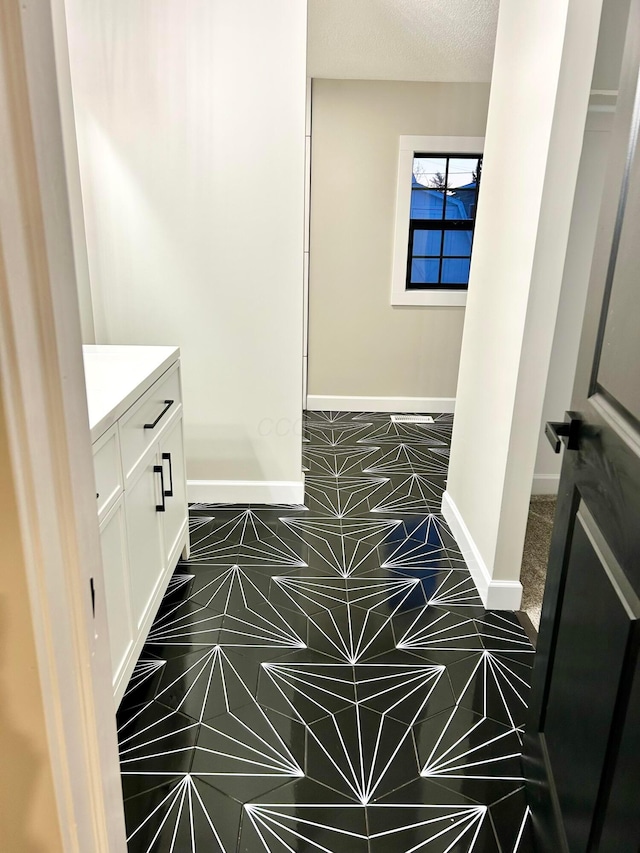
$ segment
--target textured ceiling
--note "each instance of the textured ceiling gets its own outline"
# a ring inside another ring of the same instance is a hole
[[[308,76],[324,78],[410,80],[460,82],[489,82],[491,74],[499,0],[309,0]]]

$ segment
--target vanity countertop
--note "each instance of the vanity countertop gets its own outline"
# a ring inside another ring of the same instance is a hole
[[[164,346],[83,345],[83,351],[91,440],[96,441],[181,355],[178,347]]]

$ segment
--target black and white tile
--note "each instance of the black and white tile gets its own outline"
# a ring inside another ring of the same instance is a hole
[[[513,614],[485,612],[458,547],[439,511],[448,463],[452,415],[435,415],[433,424],[396,423],[381,413],[309,412],[303,425],[306,504],[276,507],[195,504],[190,507],[191,559],[177,567],[117,715],[129,850],[136,853],[307,853],[530,853],[534,846],[519,760],[533,650]]]

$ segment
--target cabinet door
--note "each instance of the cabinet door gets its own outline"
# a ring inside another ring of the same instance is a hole
[[[160,441],[160,451],[164,474],[165,494],[165,503],[166,509],[162,518],[164,537],[164,554],[167,565],[177,561],[179,554],[179,544],[187,524],[187,507],[182,418],[180,417]]]
[[[137,478],[128,485],[125,491],[125,498],[128,536],[128,551],[130,570],[130,596],[134,628],[137,632],[141,627],[150,604],[164,575],[165,563],[162,544],[161,512],[156,508],[162,503],[160,476],[154,469],[158,466],[157,454],[153,453],[141,464]]]
[[[122,497],[108,514],[100,528],[100,536],[103,565],[103,577],[112,667],[113,684],[115,685],[132,646],[134,634],[131,621],[129,594],[129,578],[124,501]]]

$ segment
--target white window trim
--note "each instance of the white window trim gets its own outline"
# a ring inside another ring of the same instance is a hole
[[[391,295],[391,304],[402,306],[466,306],[467,290],[407,290],[406,285],[410,211],[411,199],[411,181],[414,154],[418,152],[451,153],[483,153],[484,137],[449,136],[412,136],[404,135],[399,137],[398,179],[396,201],[395,235]]]

